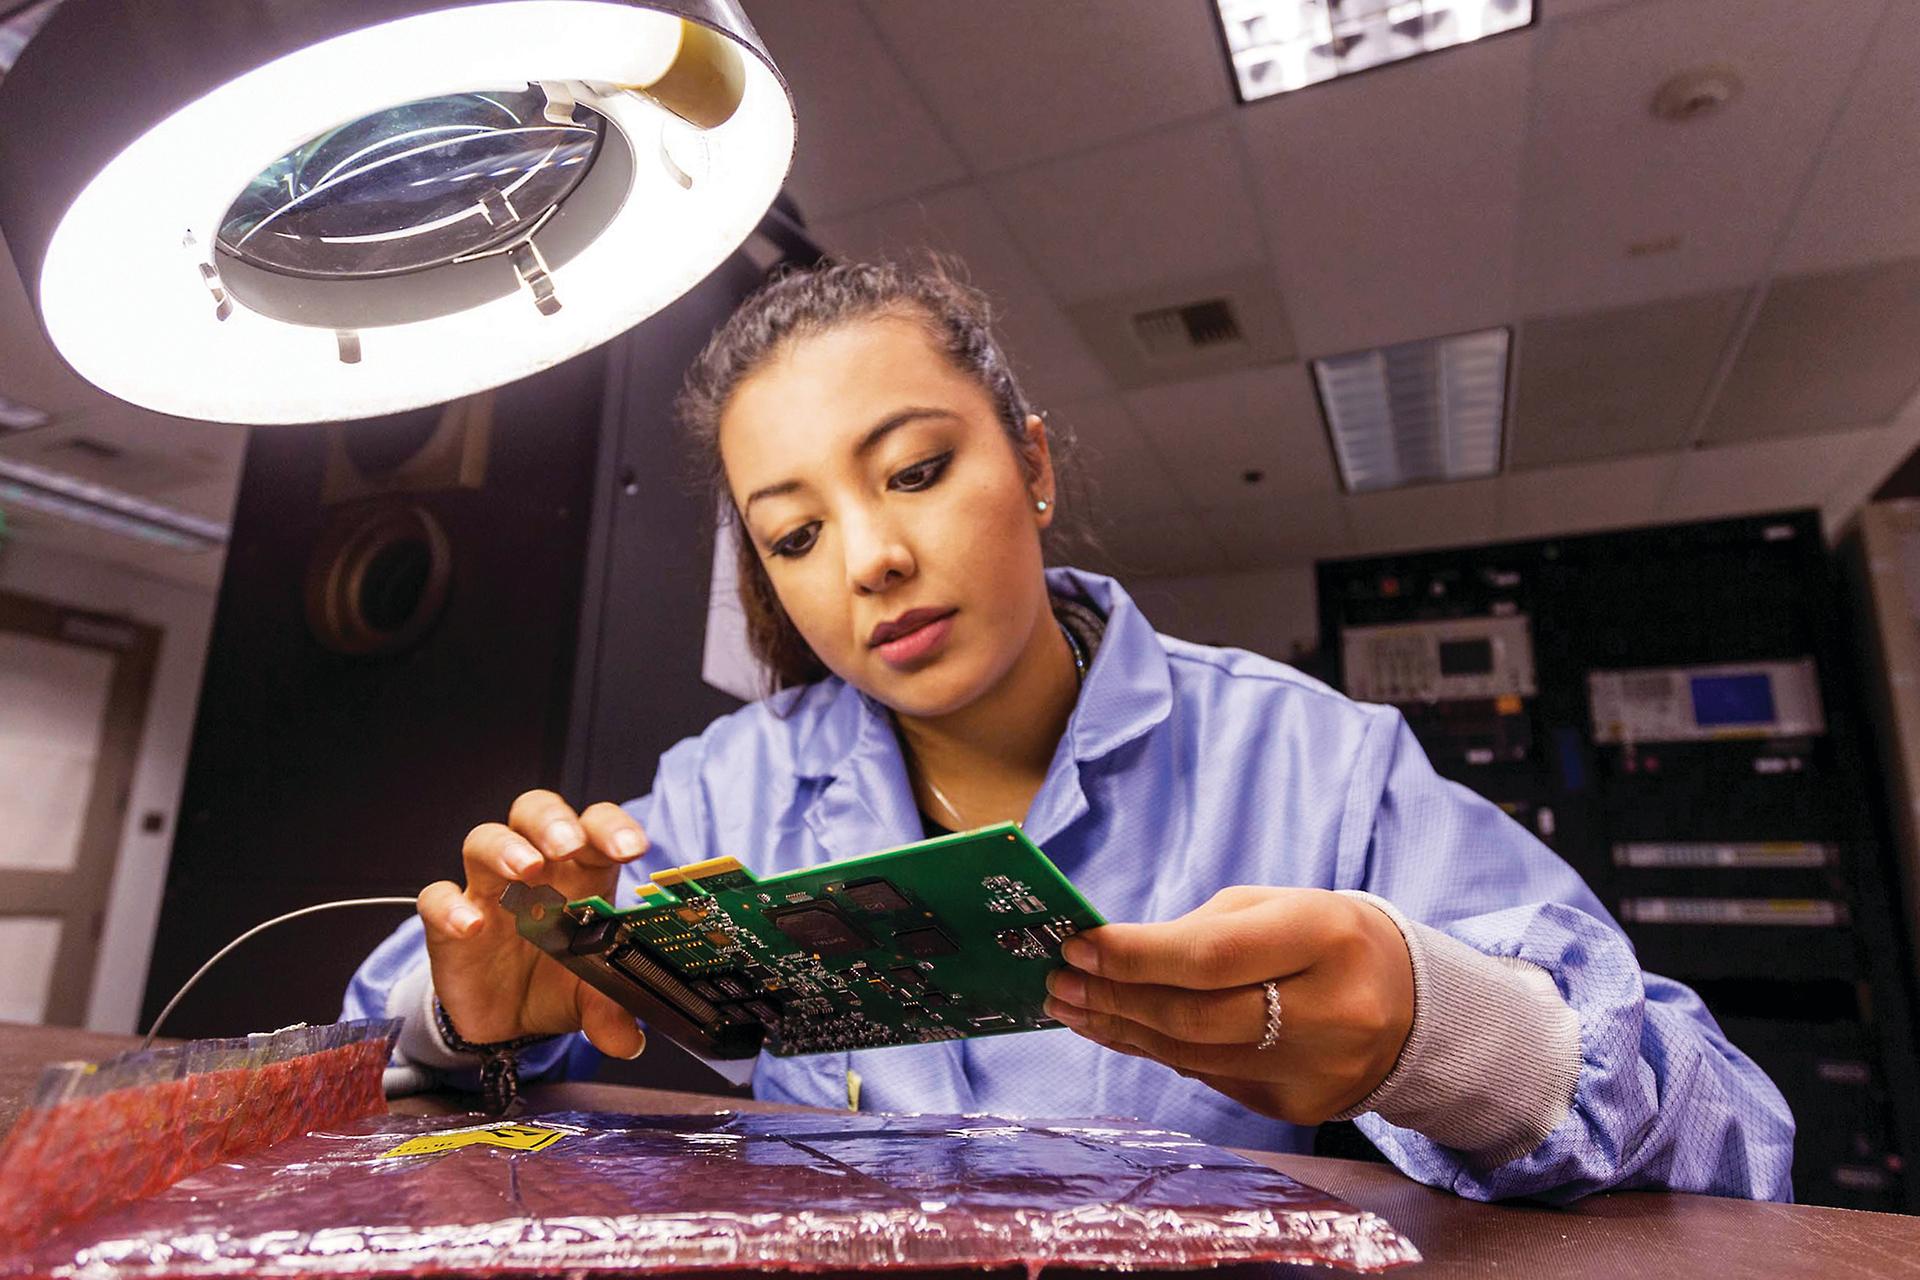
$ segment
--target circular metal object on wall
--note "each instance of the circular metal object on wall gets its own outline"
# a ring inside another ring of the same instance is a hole
[[[349,656],[373,656],[401,652],[419,642],[444,610],[452,584],[452,548],[440,523],[423,506],[384,504],[338,509],[316,546],[305,583],[307,621],[314,637],[327,649]]]

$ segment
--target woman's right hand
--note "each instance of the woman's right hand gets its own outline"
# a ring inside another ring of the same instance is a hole
[[[434,990],[459,1036],[475,1044],[583,1030],[596,1048],[613,1057],[633,1058],[644,1048],[645,1037],[631,1014],[519,936],[513,915],[498,902],[509,882],[550,885],[570,901],[590,896],[614,897],[621,866],[643,855],[649,844],[641,825],[613,803],[597,803],[578,814],[556,793],[535,789],[517,797],[506,824],[486,823],[471,830],[463,845],[466,888],[445,880],[429,885],[418,896],[418,911],[424,923]]]

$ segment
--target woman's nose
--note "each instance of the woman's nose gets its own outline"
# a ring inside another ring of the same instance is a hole
[[[856,593],[870,594],[885,590],[911,577],[915,569],[914,559],[905,539],[891,522],[871,515],[847,519],[843,524],[847,573],[850,585]]]

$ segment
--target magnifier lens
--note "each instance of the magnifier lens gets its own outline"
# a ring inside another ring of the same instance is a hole
[[[583,108],[575,112],[584,122],[557,126],[545,118],[546,94],[532,86],[517,92],[472,93],[420,100],[373,113],[320,135],[261,171],[228,210],[218,235],[221,250],[247,263],[282,274],[337,279],[372,278],[423,270],[515,241],[572,192],[590,167],[606,127],[605,118]]]

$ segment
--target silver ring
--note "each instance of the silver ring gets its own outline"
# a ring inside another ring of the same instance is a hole
[[[1269,1050],[1277,1044],[1282,1025],[1282,1006],[1278,990],[1277,980],[1268,980],[1262,984],[1265,996],[1266,1014],[1266,1022],[1264,1035],[1255,1048],[1261,1050]]]

